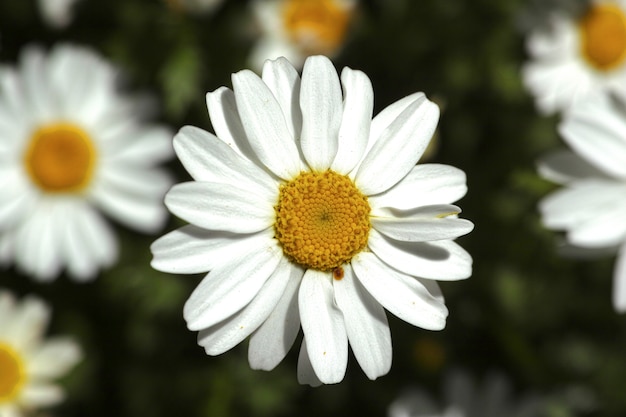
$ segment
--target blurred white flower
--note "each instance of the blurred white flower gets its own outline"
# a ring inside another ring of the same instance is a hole
[[[596,253],[607,252],[618,253],[618,258],[614,273],[613,305],[620,312],[626,311],[626,215],[626,141],[626,114],[623,107],[605,96],[597,95],[574,105],[566,115],[559,128],[562,137],[571,150],[565,150],[554,153],[539,161],[539,171],[542,176],[564,186],[543,199],[539,205],[544,225],[550,229],[566,231],[565,237],[568,243],[578,249]]]
[[[167,4],[174,10],[182,10],[187,12],[200,14],[203,13],[209,13],[215,10],[222,4],[224,0],[166,0]]]
[[[251,54],[251,66],[256,69],[261,69],[266,59],[274,59],[280,57],[284,57],[296,67],[301,68],[307,56],[320,54],[333,57],[343,45],[357,5],[357,0],[253,0],[252,6],[262,33]]]
[[[38,0],[40,12],[45,22],[49,25],[56,28],[63,28],[69,25],[73,18],[73,9],[74,5],[78,0]]]
[[[19,68],[0,67],[0,186],[2,191],[0,198],[0,263],[7,264],[14,262],[20,270],[40,280],[53,280],[64,267],[78,281],[93,278],[101,266],[111,265],[117,257],[117,241],[112,229],[97,210],[101,210],[121,223],[143,232],[157,232],[168,218],[162,199],[171,182],[169,175],[154,166],[173,155],[170,130],[156,126],[144,126],[139,117],[137,103],[116,93],[114,68],[90,50],[67,45],[57,47],[47,56],[39,49],[30,47],[22,52]]]
[[[516,401],[511,398],[511,387],[507,379],[499,373],[490,373],[479,387],[466,372],[457,370],[446,374],[444,383],[443,398],[443,406],[438,406],[427,393],[417,388],[409,388],[388,407],[388,417],[537,417],[540,404],[536,398],[528,396]]]
[[[31,415],[33,410],[54,405],[63,401],[64,395],[62,388],[54,384],[53,380],[62,377],[82,359],[81,349],[72,339],[65,337],[43,338],[50,316],[50,310],[41,300],[28,296],[18,303],[9,292],[0,290],[0,417],[17,417]]]
[[[426,148],[439,120],[439,109],[421,93],[412,94],[386,108],[372,120],[373,93],[370,81],[364,73],[345,67],[340,80],[331,62],[323,56],[308,57],[301,77],[285,58],[265,62],[262,78],[247,70],[233,75],[234,92],[223,87],[207,95],[208,110],[217,136],[188,125],[173,139],[177,156],[195,181],[175,185],[164,200],[172,213],[191,223],[157,240],[152,246],[155,269],[175,273],[210,272],[192,294],[183,311],[189,330],[200,331],[198,341],[211,356],[226,352],[250,335],[249,358],[252,368],[270,370],[282,360],[292,346],[302,324],[304,334],[298,366],[299,382],[314,385],[341,382],[346,371],[349,343],[359,364],[371,380],[389,372],[392,354],[391,337],[384,308],[411,324],[435,331],[444,328],[447,310],[436,280],[456,280],[470,277],[472,258],[453,239],[472,231],[473,224],[456,216],[462,210],[451,204],[466,193],[465,173],[455,168],[437,164],[416,165]]]
[[[546,115],[567,109],[571,104],[584,98],[593,91],[612,92],[626,98],[626,0],[597,0],[592,2],[586,12],[579,18],[561,15],[553,15],[548,29],[542,28],[531,34],[527,41],[527,47],[531,60],[525,64],[522,70],[523,82],[535,97],[538,110]]]

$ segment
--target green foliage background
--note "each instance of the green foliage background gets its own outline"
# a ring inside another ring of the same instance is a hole
[[[476,227],[473,233],[458,240],[474,257],[474,275],[468,280],[442,284],[450,314],[446,330],[430,333],[390,317],[394,348],[394,365],[388,375],[369,382],[352,356],[344,382],[314,389],[298,385],[296,378],[297,347],[272,373],[249,370],[245,343],[218,357],[207,357],[182,319],[182,305],[202,276],[172,276],[151,270],[149,246],[156,236],[142,236],[115,225],[122,244],[119,263],[88,284],[76,284],[64,275],[51,284],[39,284],[11,268],[2,272],[0,286],[21,294],[35,293],[55,308],[50,333],[74,335],[85,349],[85,359],[63,382],[69,394],[66,402],[51,412],[59,416],[348,416],[385,416],[387,407],[406,386],[420,386],[439,397],[443,377],[449,369],[464,368],[480,379],[493,369],[506,373],[513,383],[515,395],[532,392],[544,399],[543,416],[626,416],[626,319],[611,308],[613,258],[581,261],[561,258],[556,251],[561,236],[542,229],[536,207],[539,199],[555,187],[537,177],[534,161],[545,152],[562,146],[556,130],[558,117],[540,117],[520,81],[520,66],[525,61],[524,36],[529,29],[541,24],[550,9],[563,8],[575,13],[584,3],[564,0],[371,0],[363,1],[343,51],[334,61],[338,70],[345,66],[363,70],[373,81],[376,111],[411,92],[423,91],[443,107],[433,161],[454,165],[467,172],[469,193],[459,204]],[[124,70],[126,91],[152,94],[162,105],[157,119],[176,130],[187,123],[210,130],[204,94],[223,85],[231,86],[230,74],[249,66],[246,59],[258,34],[246,1],[227,0],[214,14],[194,15],[173,11],[160,0],[83,0],[77,4],[74,22],[64,30],[52,30],[41,21],[34,0],[4,0],[0,2],[1,63],[13,65],[23,45],[70,42],[94,48]],[[181,182],[189,178],[177,161],[171,161],[170,168]],[[166,230],[171,230],[183,224],[173,217]]]

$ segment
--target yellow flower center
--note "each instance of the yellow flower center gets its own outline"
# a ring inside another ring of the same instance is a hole
[[[369,218],[370,208],[367,198],[360,192],[349,178],[329,170],[324,172],[304,172],[291,181],[281,186],[278,203],[275,208],[276,214],[275,232],[286,256],[295,262],[306,267],[324,271],[332,271],[336,279],[343,278],[343,271],[340,267],[365,248],[371,226]]]
[[[25,375],[22,360],[16,351],[6,344],[0,342],[0,403],[12,401],[18,394],[25,380]]]
[[[626,57],[626,17],[621,9],[617,5],[611,4],[593,5],[580,21],[580,29],[582,53],[585,58],[591,65],[600,70],[605,71],[612,69],[622,64]]]
[[[335,0],[286,0],[283,9],[283,21],[289,37],[309,54],[329,54],[336,50],[342,43],[352,14],[351,8],[346,7]]]
[[[44,191],[53,193],[74,192],[80,191],[89,184],[95,163],[96,153],[92,142],[88,134],[77,126],[67,123],[58,123],[41,127],[33,133],[24,156],[26,170],[35,184]]]

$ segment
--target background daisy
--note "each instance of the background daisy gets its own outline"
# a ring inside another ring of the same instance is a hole
[[[626,216],[622,216],[626,209],[626,145],[623,140],[626,135],[626,114],[622,106],[601,95],[595,96],[573,106],[560,125],[560,133],[571,149],[551,154],[539,162],[539,172],[546,178],[564,186],[543,199],[539,205],[544,225],[551,229],[564,231],[567,242],[575,247],[589,250],[592,254],[617,253],[618,258],[613,275],[613,305],[618,312],[626,312]]]
[[[26,297],[18,303],[9,291],[0,290],[0,415],[10,417],[18,417],[30,415],[38,409],[55,405],[63,401],[65,396],[63,389],[52,381],[63,376],[82,359],[81,350],[74,340],[64,337],[56,337],[44,339],[44,333],[49,322],[51,313],[49,307],[39,299],[32,297]]]
[[[101,215],[101,211],[121,223],[139,231],[151,233],[160,229],[168,217],[161,200],[170,183],[169,175],[154,166],[172,154],[168,130],[160,126],[143,126],[137,102],[118,94],[116,88],[116,73],[112,66],[88,49],[67,45],[56,46],[47,56],[42,50],[32,47],[23,51],[18,68],[3,67],[0,71],[0,185],[4,191],[0,200],[0,262],[7,264],[14,262],[19,269],[39,280],[52,280],[64,269],[77,280],[93,279],[101,267],[110,265],[117,259],[118,246],[114,232]]]
[[[597,91],[612,92],[626,98],[626,2],[622,0],[595,0],[590,3],[581,16],[571,16],[556,12],[551,18],[548,27],[540,26],[531,33],[527,40],[527,48],[531,59],[522,67],[522,76],[524,83],[534,96],[538,110],[544,114],[550,114],[567,109],[573,103],[580,100]]]
[[[306,57],[310,55],[323,54],[331,57],[338,52],[345,42],[357,4],[357,0],[254,0],[251,5],[261,31],[261,35],[251,53],[250,61],[253,68],[261,69],[265,59],[275,59],[282,56],[286,58],[297,67],[301,67]]]
[[[535,417],[546,414],[547,410],[542,410],[542,403],[536,398],[527,396],[515,402],[512,397],[513,390],[509,381],[500,373],[489,373],[480,384],[476,383],[468,372],[459,370],[447,372],[444,381],[442,405],[437,405],[435,400],[423,390],[416,388],[408,389],[390,404],[387,417]]]

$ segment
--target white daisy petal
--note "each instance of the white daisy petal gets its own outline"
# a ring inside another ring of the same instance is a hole
[[[31,275],[36,279],[43,282],[53,280],[62,268],[59,257],[59,247],[55,243],[60,231],[59,221],[63,221],[66,214],[52,206],[41,204],[28,220],[21,223],[16,235],[16,261],[18,268]]]
[[[342,313],[335,305],[330,273],[310,269],[305,272],[300,288],[298,300],[303,331],[307,341],[308,355],[316,375],[324,384],[337,383],[343,379],[346,370],[348,354],[348,341]]]
[[[13,227],[21,218],[28,218],[33,207],[36,206],[37,196],[26,183],[26,179],[18,173],[15,166],[5,172],[0,172],[1,179],[0,184],[2,191],[0,194],[0,230],[5,230]]]
[[[301,348],[299,354],[297,372],[298,382],[303,385],[306,384],[315,387],[322,385],[323,383],[317,376],[310,360],[309,354],[307,349],[306,340],[306,336],[302,341]]]
[[[596,97],[582,102],[573,107],[559,126],[559,130],[563,138],[577,153],[599,169],[610,175],[626,180],[626,166],[623,162],[626,158],[626,117],[612,109],[608,98],[602,97]]]
[[[445,301],[444,297],[438,282],[432,279],[427,279],[415,277],[429,292],[431,295],[442,303],[446,302]]]
[[[201,182],[203,183],[190,182],[175,185],[166,196],[165,204],[173,214],[193,224],[207,229],[228,231],[238,233],[251,233],[266,229],[274,222],[275,214],[272,204],[266,197],[256,194],[254,188],[244,188],[238,186]]]
[[[322,56],[314,56],[308,58],[305,63],[302,78],[300,100],[300,107],[302,111],[302,133],[300,139],[301,148],[308,165],[315,171],[325,171],[330,167],[337,153],[339,129],[342,121],[342,99],[340,83],[335,69],[330,60]]]
[[[34,118],[40,121],[49,120],[54,111],[54,104],[51,100],[48,81],[45,76],[46,74],[40,70],[45,67],[46,59],[43,51],[38,47],[30,46],[25,49],[21,57],[21,71],[24,77],[24,82],[23,84],[29,103],[33,108]]]
[[[393,187],[382,193],[369,197],[369,202],[373,211],[379,208],[392,208],[406,210],[421,206],[436,204],[451,204],[463,197],[467,193],[466,176],[462,170],[451,166],[438,164],[421,164],[412,168],[408,175]]]
[[[93,184],[92,193],[93,201],[107,214],[126,226],[148,233],[154,233],[163,227],[169,216],[162,203],[163,197],[172,182],[171,176],[163,171],[154,169],[142,169],[117,167],[117,169],[102,174],[98,182]]]
[[[248,305],[223,321],[200,331],[198,337],[198,344],[204,347],[207,354],[214,356],[219,355],[229,350],[241,342],[260,326],[274,309],[288,284],[291,270],[287,258],[282,258],[277,268],[265,283],[261,289]]]
[[[129,141],[128,137],[131,133],[123,135],[119,135],[117,139],[120,143],[115,145],[115,152],[108,156],[114,161],[118,162],[121,161],[129,162],[141,166],[151,166],[159,162],[170,159],[173,155],[174,151],[172,145],[172,133],[169,128],[159,127],[150,127],[142,129],[135,128],[132,134],[133,141]]]
[[[383,131],[387,129],[392,122],[411,104],[423,96],[423,93],[419,92],[405,97],[387,106],[372,119],[370,126],[370,132],[367,145],[363,155],[367,155],[371,149],[381,136]],[[360,165],[360,162],[351,174],[356,174],[356,171]]]
[[[285,117],[276,99],[265,83],[251,71],[244,70],[232,76],[237,107],[251,147],[264,165],[280,178],[287,179],[295,177],[301,171],[301,162],[296,144],[290,134]]]
[[[607,175],[570,150],[560,150],[555,152],[550,153],[539,159],[537,168],[540,175],[546,179],[564,185],[575,181],[589,179],[608,179]]]
[[[208,230],[192,225],[186,225],[163,236],[151,245],[151,250],[154,256],[151,264],[153,268],[161,271],[180,274],[189,274],[206,272],[224,263],[229,262],[243,252],[253,251],[265,246],[273,237],[274,232],[271,228],[261,232],[245,236],[228,232]]]
[[[26,296],[13,310],[12,319],[3,332],[2,339],[7,341],[18,349],[22,349],[28,351],[36,347],[40,342],[44,332],[50,320],[51,310],[44,302],[37,298],[30,296]]]
[[[21,401],[30,407],[48,407],[59,403],[63,401],[65,397],[63,390],[59,386],[50,384],[45,384],[34,382],[24,387],[21,392]]]
[[[116,164],[110,166],[114,169],[104,171],[100,174],[98,179],[94,181],[94,187],[100,186],[113,189],[120,196],[125,196],[129,199],[155,199],[162,200],[165,193],[170,187],[173,181],[169,173],[150,167],[146,167],[130,166],[126,164]],[[95,198],[97,193],[103,190],[91,191]]]
[[[216,324],[240,310],[250,302],[258,293],[264,284],[276,269],[282,255],[280,248],[270,241],[267,246],[252,253],[241,254],[230,263],[215,268],[201,281],[185,304],[183,312],[189,330],[200,330]]]
[[[107,104],[115,104],[110,102],[113,96],[111,92],[115,75],[112,68],[98,56],[86,49],[71,45],[61,45],[53,50],[49,57],[49,72],[52,84],[56,87],[59,100],[59,116],[72,120],[78,118],[86,124],[93,123],[102,116],[103,109]]]
[[[392,359],[392,352],[391,335],[384,309],[362,286],[354,275],[350,264],[343,265],[344,277],[340,280],[333,280],[336,302],[343,315],[350,345],[358,362],[368,378],[373,380],[382,375],[386,374],[390,370]]]
[[[220,87],[214,91],[206,94],[206,101],[209,114],[216,136],[239,154],[251,160],[256,161],[256,156],[249,143],[238,112],[234,92],[226,87]]]
[[[370,79],[362,72],[345,67],[341,74],[341,79],[344,91],[343,115],[338,135],[338,147],[337,154],[330,169],[342,174],[348,174],[357,164],[363,156],[368,143],[373,107],[373,90]]]
[[[606,207],[601,211],[596,213],[588,219],[578,224],[571,226],[566,235],[568,241],[574,245],[591,248],[598,247],[617,246],[626,239],[626,220],[617,221],[623,213],[626,208],[626,196],[616,200],[616,204],[612,206]]]
[[[549,228],[558,229],[573,227],[598,215],[598,213],[606,211],[607,207],[614,206],[618,201],[622,205],[626,203],[620,196],[626,195],[626,184],[611,181],[590,179],[588,180],[578,181],[570,187],[560,189],[550,194],[540,202],[539,207],[544,225]]]
[[[405,275],[388,267],[373,254],[364,252],[354,257],[352,261],[354,271],[359,280],[371,295],[388,310],[393,314],[405,321],[419,327],[430,330],[440,330],[444,328],[448,312],[444,304],[434,297],[430,293],[421,283],[410,276]]]
[[[447,240],[428,242],[403,242],[386,237],[375,230],[370,230],[368,246],[377,256],[392,267],[402,272],[413,276],[441,280],[456,280],[468,278],[472,272],[472,258],[466,251],[453,241]]]
[[[274,60],[267,60],[263,66],[262,79],[274,95],[280,106],[287,122],[287,126],[293,138],[299,138],[302,130],[302,114],[299,101],[300,93],[300,77],[294,67],[283,56]]]
[[[296,264],[288,263],[291,269],[288,283],[282,295],[275,308],[264,322],[250,337],[248,355],[249,362],[252,369],[272,370],[283,360],[294,343],[300,328],[300,318],[298,308],[298,292],[304,269]]]
[[[5,103],[4,110],[10,114],[6,115],[16,124],[23,125],[31,121],[31,115],[26,111],[28,108],[25,95],[22,88],[22,84],[18,74],[12,69],[7,68],[5,69],[0,69],[0,91],[2,94],[0,98]]]
[[[235,185],[242,182],[252,182],[256,186],[261,187],[268,193],[276,191],[276,182],[268,174],[253,163],[245,159],[235,152],[231,148],[211,134],[203,130],[190,126],[184,126],[174,138],[174,146],[177,155],[186,170],[196,181],[219,182]]]
[[[613,274],[613,289],[612,300],[615,310],[620,313],[626,312],[626,243],[623,243],[620,247],[618,252]]]
[[[99,266],[110,266],[117,258],[117,241],[110,227],[98,213],[86,204],[78,204],[66,207],[65,215],[71,215],[73,221],[65,223],[63,243],[63,252],[67,263],[68,271],[77,281],[87,281],[95,278]]]
[[[82,359],[82,355],[81,350],[73,339],[56,337],[49,339],[40,346],[32,355],[30,359],[29,374],[32,377],[37,379],[48,378],[57,378],[65,374]]]
[[[387,190],[393,186],[413,168],[426,148],[435,130],[439,116],[439,107],[422,96],[413,101],[382,133],[380,137],[363,160],[355,177],[355,182],[358,188],[366,195],[374,195]],[[380,167],[386,167],[382,171]]]
[[[593,91],[594,83],[593,76],[589,73],[576,62],[547,62],[540,65],[527,65],[522,68],[522,77],[525,85],[534,95],[538,111],[543,115],[550,115],[560,110],[566,111],[581,98]],[[576,82],[576,88],[571,87]]]
[[[396,212],[397,216],[379,216],[371,218],[372,225],[375,229],[389,237],[397,240],[413,242],[422,242],[449,239],[453,239],[471,232],[474,226],[470,221],[453,217],[448,217],[461,213],[458,207],[450,205],[435,205],[421,207],[410,212]]]

